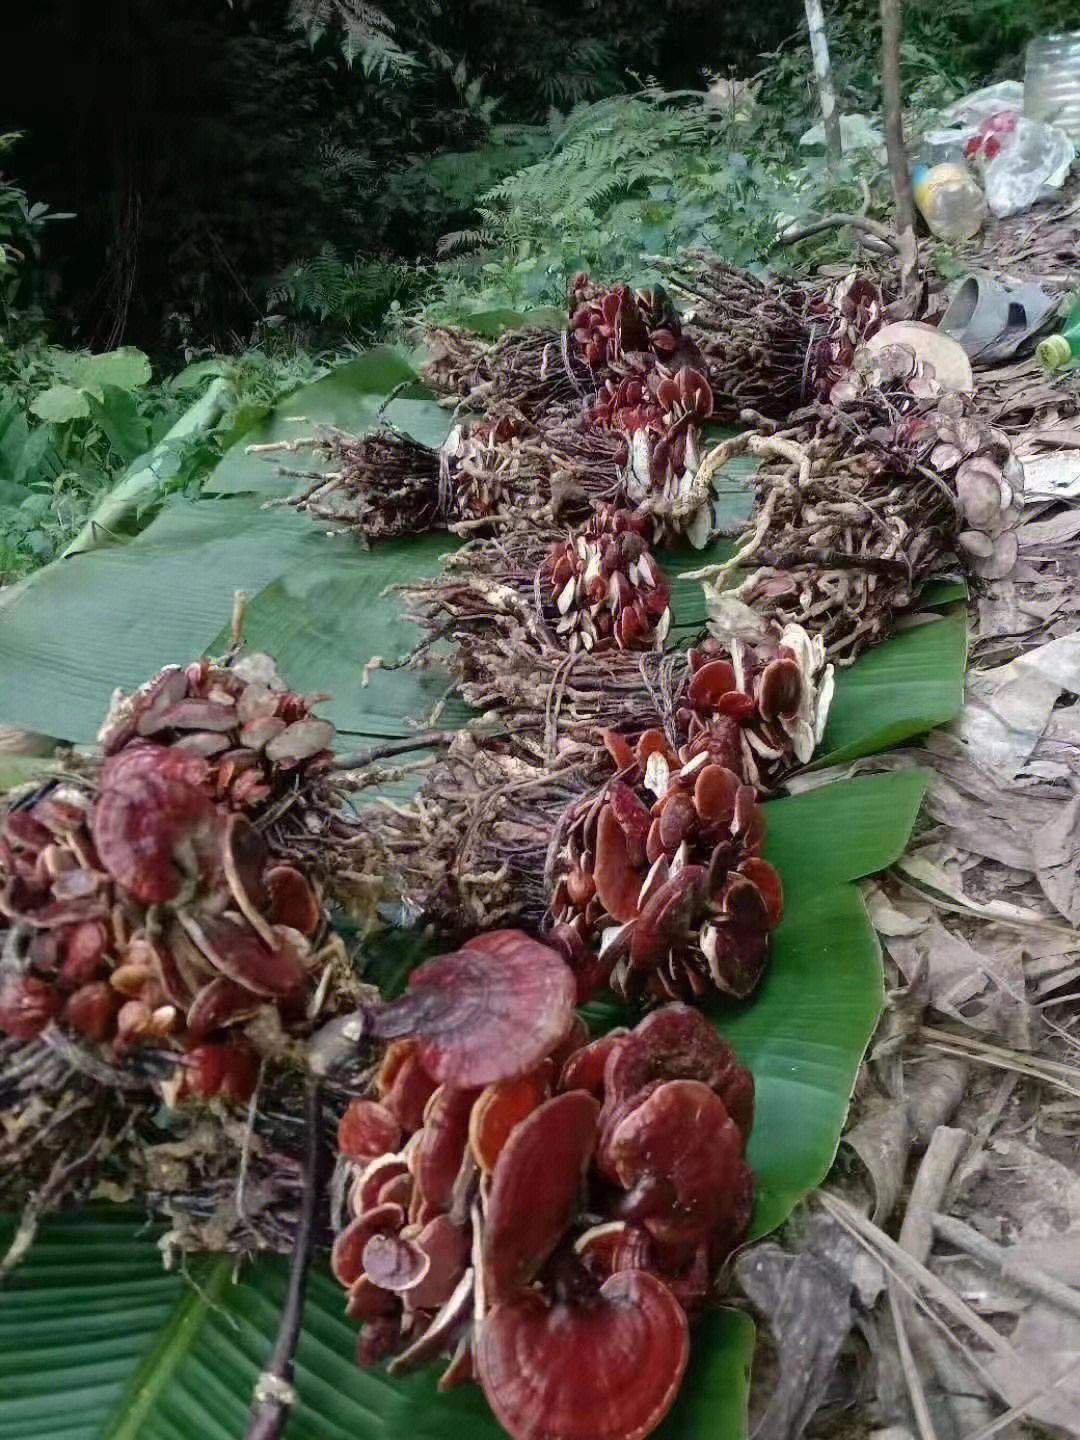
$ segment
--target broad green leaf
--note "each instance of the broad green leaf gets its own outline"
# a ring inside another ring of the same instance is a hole
[[[91,403],[94,419],[104,432],[111,445],[125,464],[129,464],[146,450],[150,437],[149,425],[142,416],[130,391],[111,384],[102,385],[101,400],[92,399]]]
[[[341,366],[319,380],[294,392],[266,418],[246,431],[226,453],[206,482],[206,492],[219,495],[252,492],[267,498],[288,494],[310,482],[280,474],[280,469],[302,470],[311,466],[313,456],[310,450],[267,456],[247,454],[247,446],[308,438],[319,424],[331,424],[354,433],[364,433],[384,419],[426,445],[440,445],[450,427],[450,411],[437,405],[430,393],[418,384],[415,369],[393,348],[374,349]],[[387,405],[387,397],[401,385],[406,387]]]
[[[839,781],[793,796],[770,801],[765,808],[768,824],[764,855],[782,875],[787,911],[831,887],[881,871],[898,858],[906,846],[926,788],[928,773],[914,768]]]
[[[967,642],[966,613],[959,605],[944,616],[899,632],[863,654],[855,664],[837,671],[835,693],[820,751],[814,762],[815,766],[832,765],[887,749],[954,718],[963,703]]]
[[[920,590],[918,597],[919,604],[922,609],[942,608],[967,599],[969,593],[967,583],[962,579],[931,581]]]
[[[415,643],[415,633],[400,618],[396,603],[378,599],[385,586],[434,569],[446,537],[428,537],[364,551],[348,536],[327,537],[304,516],[288,510],[265,511],[249,496],[216,501],[176,502],[132,542],[77,555],[39,570],[0,613],[0,721],[81,744],[93,741],[114,687],[136,687],[163,665],[214,651],[238,588],[252,598],[250,645],[266,644],[278,652],[292,682],[335,693],[324,713],[345,732],[375,736],[402,735],[405,715],[424,715],[447,689],[448,680],[438,672],[378,671],[366,689],[362,685],[364,663],[381,648],[391,658]]]
[[[57,369],[71,385],[91,391],[101,400],[103,386],[112,386],[128,391],[139,389],[150,381],[152,372],[148,357],[141,351],[133,347],[121,347],[114,350],[96,354],[55,350],[50,353]]]
[[[216,357],[192,362],[168,382],[170,390],[181,392],[200,387],[207,378],[216,378],[229,375],[230,363],[226,357]]]
[[[254,1384],[269,1355],[285,1290],[286,1262],[274,1257],[241,1268],[235,1284],[232,1258],[195,1259],[187,1275],[164,1271],[153,1237],[138,1219],[118,1211],[52,1219],[7,1284],[0,1314],[0,1432],[6,1440],[233,1440],[242,1434]],[[294,1381],[300,1399],[286,1429],[287,1440],[421,1440],[468,1434],[475,1440],[499,1440],[503,1435],[476,1385],[462,1386],[442,1396],[435,1390],[436,1368],[394,1381],[378,1370],[363,1372],[354,1365],[355,1326],[343,1317],[343,1293],[319,1264],[311,1277]],[[669,1421],[656,1433],[665,1440],[741,1440],[754,1327],[744,1315],[718,1311],[695,1326],[692,1365]]]
[[[531,327],[561,329],[566,321],[564,312],[553,307],[542,307],[525,311],[498,308],[482,311],[464,311],[455,317],[455,324],[485,338],[494,339],[504,330]]]
[[[716,1013],[713,1020],[755,1076],[755,1118],[747,1155],[756,1177],[756,1200],[751,1235],[762,1236],[784,1222],[796,1204],[823,1180],[833,1162],[859,1065],[881,1012],[884,996],[880,949],[857,888],[849,884],[835,884],[789,908],[776,933],[767,974],[754,1001],[734,1012]]]
[[[40,393],[30,405],[30,411],[44,421],[61,424],[90,415],[90,401],[85,391],[68,384],[57,384]]]

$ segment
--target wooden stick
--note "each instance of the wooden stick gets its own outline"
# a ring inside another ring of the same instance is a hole
[[[898,239],[901,290],[906,296],[914,290],[917,255],[913,193],[903,133],[900,46],[902,27],[902,0],[881,0],[882,34],[882,89],[888,161],[894,189],[896,227]]]
[[[320,1132],[321,1112],[320,1081],[310,1077],[305,1083],[304,1116],[307,1148],[304,1163],[301,1214],[285,1302],[272,1355],[256,1384],[244,1440],[279,1440],[297,1398],[293,1385],[295,1351],[301,1325],[308,1274],[313,1254],[318,1205],[325,1181]]]

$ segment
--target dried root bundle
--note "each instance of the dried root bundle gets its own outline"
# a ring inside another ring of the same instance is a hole
[[[114,1185],[128,1193],[146,1193],[142,1122],[153,1108],[189,1098],[225,1102],[205,1134],[218,1137],[229,1103],[247,1105],[257,1087],[297,1077],[302,1045],[317,1016],[354,1003],[356,992],[340,941],[330,932],[318,876],[301,858],[321,825],[321,869],[339,870],[335,844],[323,822],[335,812],[336,796],[329,774],[331,726],[311,713],[314,699],[284,689],[266,656],[247,656],[229,666],[203,662],[166,668],[130,697],[118,693],[102,728],[98,754],[8,804],[0,817],[0,1028],[4,1040],[0,1083],[6,1150],[18,1159],[19,1173],[52,1204],[89,1179],[110,1154]],[[78,1131],[90,1114],[101,1129],[93,1143]],[[53,1112],[55,1124],[40,1127],[40,1112]]]
[[[815,399],[827,399],[830,388],[850,364],[859,343],[869,338],[883,321],[885,298],[876,282],[855,273],[836,283],[811,288],[783,282],[767,283],[718,258],[692,250],[674,261],[651,256],[671,287],[690,303],[682,322],[685,333],[700,351],[714,397],[714,415],[727,423],[739,421],[747,411],[779,422]]]
[[[556,757],[547,761],[541,745],[505,736],[488,737],[461,732],[442,756],[432,762],[421,787],[407,806],[384,801],[367,806],[357,814],[378,854],[388,890],[402,898],[406,913],[432,921],[443,934],[460,937],[498,924],[517,923],[536,929],[549,901],[544,876],[545,857],[552,834],[567,806],[608,774],[611,765],[600,743],[562,739]]]
[[[590,389],[590,373],[582,357],[568,346],[565,332],[537,327],[505,332],[491,344],[470,333],[453,327],[435,326],[423,332],[430,358],[421,368],[421,378],[438,392],[460,397],[466,408],[481,410],[507,409],[537,421],[553,410],[577,406]]]
[[[718,1266],[745,1234],[753,1201],[753,1176],[743,1156],[753,1114],[753,1079],[706,1020],[684,1006],[668,1006],[637,1026],[593,1040],[572,1013],[574,986],[557,953],[519,932],[501,930],[420,967],[407,994],[373,1018],[374,1033],[407,1034],[386,1048],[368,1093],[350,1104],[339,1123],[339,1169],[348,1207],[331,1256],[334,1274],[347,1292],[346,1313],[361,1325],[356,1356],[363,1366],[389,1356],[392,1375],[441,1356],[448,1361],[439,1388],[477,1379],[498,1421],[512,1437],[579,1432],[614,1437],[649,1434],[673,1404],[689,1353],[687,1317],[714,1299]]]
[[[755,477],[756,503],[747,530],[732,561],[697,574],[706,581],[715,632],[725,642],[735,633],[751,634],[763,619],[779,624],[798,624],[822,640],[830,659],[848,663],[890,627],[893,617],[911,607],[922,583],[958,554],[977,575],[1006,575],[1016,560],[1015,526],[1024,476],[1005,436],[978,415],[972,402],[952,393],[915,394],[907,380],[873,369],[886,388],[866,384],[848,404],[820,409],[814,422],[766,436],[745,436],[716,448],[703,464],[699,484],[732,454],[747,449],[764,457]],[[729,589],[740,569],[751,573]]]
[[[443,529],[462,534],[530,528],[553,532],[562,517],[585,519],[593,503],[618,501],[628,449],[620,436],[570,425],[560,412],[544,432],[517,413],[456,423],[437,450],[389,428],[360,439],[332,429],[322,429],[313,439],[252,448],[273,452],[313,445],[333,468],[315,474],[309,487],[288,498],[269,502],[270,506],[288,505],[350,530],[366,541]]]

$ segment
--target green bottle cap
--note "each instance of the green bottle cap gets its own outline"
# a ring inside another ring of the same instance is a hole
[[[1043,339],[1036,347],[1036,357],[1045,369],[1053,371],[1068,365],[1073,356],[1068,340],[1062,334],[1054,334]]]

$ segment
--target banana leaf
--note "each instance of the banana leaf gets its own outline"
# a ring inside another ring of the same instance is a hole
[[[285,1261],[265,1258],[243,1269],[235,1284],[229,1258],[199,1259],[186,1275],[166,1273],[146,1227],[119,1213],[53,1219],[9,1283],[0,1312],[0,1434],[11,1440],[179,1440],[183,1436],[238,1440],[255,1380],[269,1353],[285,1285]],[[883,998],[879,951],[853,879],[889,864],[903,849],[921,799],[926,776],[907,770],[843,782],[770,803],[767,853],[784,875],[788,903],[765,982],[753,1003],[713,1014],[715,1022],[755,1074],[758,1100],[749,1156],[759,1180],[753,1234],[763,1234],[784,1220],[794,1204],[821,1180],[832,1162],[859,1061],[877,1020]],[[392,1382],[380,1372],[359,1372],[352,1361],[353,1327],[342,1318],[342,1294],[321,1267],[312,1277],[297,1360],[298,1405],[288,1436],[390,1440],[409,1433],[450,1440],[466,1427],[481,1440],[501,1434],[473,1386],[439,1395],[431,1372]],[[745,1316],[721,1310],[695,1326],[694,1359],[677,1405],[658,1435],[667,1440],[743,1440],[752,1328]],[[594,1007],[594,1017],[611,1024],[621,1018],[611,1007]]]
[[[137,685],[162,664],[218,649],[235,588],[249,594],[247,640],[274,653],[291,684],[334,694],[325,711],[346,737],[402,734],[407,716],[422,718],[446,691],[436,675],[377,671],[365,687],[362,668],[371,654],[398,655],[416,639],[384,587],[432,571],[452,541],[428,536],[364,551],[346,537],[327,535],[295,512],[259,508],[288,481],[238,446],[224,458],[200,502],[174,502],[134,541],[45,567],[0,617],[0,720],[70,741],[91,741],[114,686]],[[239,1438],[254,1381],[269,1352],[285,1284],[283,1261],[263,1258],[233,1280],[232,1261],[210,1257],[181,1274],[164,1272],[151,1233],[128,1215],[55,1218],[7,1285],[0,1308],[0,1435],[15,1440]],[[765,982],[752,1003],[715,1011],[714,1020],[755,1074],[759,1101],[749,1155],[759,1179],[754,1234],[774,1229],[823,1177],[832,1161],[857,1069],[882,1005],[880,954],[853,880],[890,864],[903,850],[921,798],[925,777],[907,770],[843,782],[768,803],[767,855],[782,871],[787,901]],[[474,1386],[438,1396],[431,1373],[392,1383],[380,1372],[359,1373],[352,1362],[353,1327],[341,1317],[341,1293],[321,1268],[312,1278],[298,1358],[299,1403],[287,1434],[385,1440],[413,1434],[448,1440],[466,1431],[482,1440],[500,1433]],[[840,676],[825,750],[830,761],[865,753],[946,721],[959,705],[965,645],[963,615],[947,613],[882,645]],[[667,1440],[743,1440],[752,1326],[741,1314],[720,1311],[698,1325],[692,1368],[674,1411],[659,1433]],[[314,419],[370,424],[390,384],[413,383],[401,356],[380,354],[294,395],[257,433],[272,439],[287,437]],[[677,633],[687,637],[705,620],[700,587],[677,574],[725,554],[722,541],[712,554],[674,557]],[[594,1007],[594,1017],[611,1024],[619,1017],[611,1005]],[[391,404],[431,405],[414,390]],[[437,417],[424,408],[411,419],[434,426]]]

